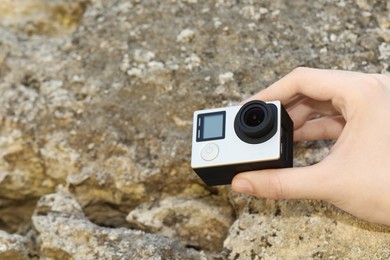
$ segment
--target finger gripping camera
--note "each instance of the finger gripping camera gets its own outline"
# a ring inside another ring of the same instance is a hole
[[[286,111],[279,101],[266,102],[255,100],[247,103],[242,106],[236,106],[204,110],[195,111],[193,121],[193,131],[192,146],[191,167],[204,182],[210,186],[230,184],[234,176],[240,172],[272,168],[279,168],[292,167],[293,149],[293,123]]]

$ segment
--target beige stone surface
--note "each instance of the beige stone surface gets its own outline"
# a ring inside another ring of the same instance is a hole
[[[14,235],[9,234],[3,231],[0,231],[0,259],[9,259],[22,260],[29,259],[28,255],[30,250],[29,247],[29,243],[28,239],[22,236],[16,234]]]
[[[33,225],[37,233],[37,240],[40,259],[152,259],[201,259],[202,255],[194,250],[185,248],[181,244],[166,238],[138,231],[122,228],[115,228],[115,229],[97,226],[86,219],[81,207],[73,197],[68,194],[61,192],[56,193],[43,196],[39,201],[33,217],[32,218]]]
[[[22,31],[30,35],[38,34],[39,35],[58,35],[67,34],[77,28],[85,10],[87,1],[68,1],[56,0],[52,1],[38,0],[0,0],[0,24],[18,31]]]
[[[220,0],[216,1],[184,0],[167,1],[77,0],[34,0],[18,1],[0,0],[0,230],[0,257],[40,259],[91,259],[97,256],[108,259],[124,259],[134,257],[141,259],[279,259],[320,259],[324,258],[353,259],[389,258],[387,247],[390,234],[388,228],[360,221],[327,204],[316,201],[289,201],[277,202],[251,198],[234,193],[227,187],[206,187],[190,168],[192,113],[196,109],[233,105],[264,88],[299,65],[389,74],[389,3],[380,0],[304,1],[273,0],[255,1]],[[301,142],[295,145],[294,164],[298,167],[316,163],[328,154],[332,141]],[[122,250],[115,251],[117,244]]]
[[[208,199],[186,199],[174,197],[168,197],[161,201],[149,203],[143,203],[129,213],[126,219],[132,226],[137,227],[150,232],[160,234],[164,236],[178,239],[195,248],[200,248],[210,251],[222,250],[222,245],[227,233],[226,232],[232,223],[233,212],[231,207],[223,203],[219,203]]]
[[[347,259],[385,259],[390,257],[390,251],[388,246],[390,242],[389,227],[374,225],[359,221],[334,207],[328,204],[314,201],[286,201],[276,202],[268,200],[257,200],[249,199],[249,204],[231,227],[228,238],[224,241],[224,256],[229,259],[336,259],[340,258]]]

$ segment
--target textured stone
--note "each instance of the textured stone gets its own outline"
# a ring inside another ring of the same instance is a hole
[[[157,258],[161,252],[187,252],[182,245],[172,250],[173,239],[200,251],[205,250],[209,258],[218,254],[222,248],[225,257],[257,258],[282,258],[289,255],[305,258],[364,258],[371,255],[380,258],[389,258],[383,245],[388,243],[389,232],[381,227],[359,221],[323,203],[312,201],[273,202],[253,199],[230,192],[228,188],[205,187],[189,167],[193,110],[233,105],[264,88],[299,65],[389,74],[388,44],[390,40],[389,13],[390,4],[385,1],[346,0],[313,2],[280,0],[248,1],[223,0],[213,1],[178,0],[174,1],[74,0],[36,0],[20,1],[0,0],[0,229],[29,241],[39,238],[40,244],[28,243],[19,252],[30,252],[33,257],[51,258],[56,254],[65,258],[87,258],[98,252],[103,256],[113,256],[113,244],[104,245],[104,235],[113,234],[126,244],[132,239],[141,245],[154,241],[166,241],[154,243],[149,255],[144,252],[138,258]],[[303,166],[316,163],[328,154],[332,141],[298,143],[295,147],[295,166]],[[118,258],[125,258],[138,250],[118,251]],[[71,195],[54,193],[59,186],[65,187]],[[136,228],[170,237],[166,238],[129,229]],[[184,221],[172,224],[178,213],[185,216]],[[58,215],[50,208],[62,205],[66,208],[60,207]],[[347,244],[351,237],[353,248],[348,251]],[[50,196],[55,198],[52,206],[47,200]],[[31,216],[35,208],[33,230]],[[11,255],[16,251],[2,251]],[[42,197],[37,208],[36,203]]]
[[[141,231],[136,231],[122,228],[112,229],[97,226],[86,219],[80,205],[70,195],[60,192],[59,193],[46,195],[41,198],[38,203],[33,218],[32,216],[33,225],[37,232],[37,237],[40,250],[40,259],[152,259],[201,259],[202,255],[194,250],[186,248],[176,241],[171,240],[151,234],[147,234]]]
[[[17,31],[22,31],[30,35],[38,34],[51,35],[55,35],[66,34],[74,30],[78,25],[82,17],[85,10],[87,1],[69,1],[57,0],[53,1],[37,0],[2,0],[0,3],[0,24],[4,25]]]
[[[189,246],[196,248],[200,248],[211,251],[220,250],[223,242],[226,236],[226,231],[232,223],[232,211],[231,207],[223,203],[217,203],[209,200],[193,199],[187,199],[170,197],[163,200],[155,202],[142,204],[135,209],[127,216],[127,220],[134,226],[147,231],[160,234],[172,238],[176,238]],[[191,214],[196,211],[198,214]]]
[[[9,259],[22,260],[29,259],[28,254],[29,256],[29,243],[28,239],[22,236],[18,235],[12,235],[0,230],[0,259]]]
[[[228,238],[224,241],[224,256],[229,259],[287,259],[333,259],[341,257],[346,259],[367,258],[390,258],[390,251],[387,245],[390,243],[389,227],[368,224],[364,221],[359,221],[328,204],[314,201],[286,201],[276,202],[268,200],[260,200],[250,199],[246,208],[231,227]]]

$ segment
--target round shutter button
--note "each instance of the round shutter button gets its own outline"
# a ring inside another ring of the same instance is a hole
[[[216,158],[219,152],[219,149],[217,145],[213,143],[209,143],[202,148],[201,152],[201,156],[204,160],[209,161],[210,161]]]

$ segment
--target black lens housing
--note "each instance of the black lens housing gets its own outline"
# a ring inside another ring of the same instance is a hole
[[[272,104],[268,104],[262,101],[256,100],[247,103],[242,106],[238,112],[235,118],[234,124],[234,128],[237,135],[243,142],[254,144],[258,144],[264,142],[268,140],[276,133],[277,129],[277,107]]]

